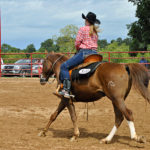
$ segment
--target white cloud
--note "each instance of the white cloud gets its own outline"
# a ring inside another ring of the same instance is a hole
[[[126,37],[127,33],[126,24],[133,22],[136,18],[134,17],[136,8],[130,3],[126,0],[100,0],[102,1],[94,0],[52,0],[0,0],[0,4],[2,16],[2,43],[7,43],[17,47],[25,48],[29,42],[33,41],[35,45],[36,43],[36,48],[39,48],[41,42],[42,42],[48,38],[50,38],[54,35],[58,34],[60,29],[69,24],[74,24],[79,27],[84,25],[83,19],[81,17],[82,12],[86,15],[89,11],[96,12],[98,19],[102,21],[101,27],[103,31],[100,37],[110,40],[114,38],[121,37]]]

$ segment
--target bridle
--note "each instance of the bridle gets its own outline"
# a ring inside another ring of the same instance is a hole
[[[46,82],[47,82],[49,78],[52,71],[54,72],[54,67],[56,64],[64,55],[62,55],[56,59],[52,65],[52,66],[46,78],[41,77],[41,79],[42,79]]]

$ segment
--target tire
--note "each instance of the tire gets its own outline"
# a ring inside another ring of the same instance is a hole
[[[26,77],[26,71],[25,70],[21,70],[20,73],[20,77]]]

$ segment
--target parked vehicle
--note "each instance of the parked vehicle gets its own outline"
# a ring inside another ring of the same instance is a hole
[[[11,64],[5,65],[2,71],[3,76],[8,75],[9,75],[24,76],[22,77],[27,76],[31,76],[31,59],[21,59],[17,61],[13,64]],[[32,73],[33,77],[35,75],[40,75],[34,71],[39,69],[37,69],[39,65],[38,63],[39,59],[32,59]]]
[[[35,76],[40,76],[42,71],[42,67],[43,59],[36,61],[33,66],[32,69],[32,75]]]

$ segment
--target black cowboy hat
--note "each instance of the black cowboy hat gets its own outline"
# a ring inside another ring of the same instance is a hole
[[[100,20],[96,19],[96,14],[95,14],[91,12],[90,12],[85,16],[82,12],[82,18],[88,20],[89,23],[93,24],[97,23],[95,24],[100,24],[101,23]]]

